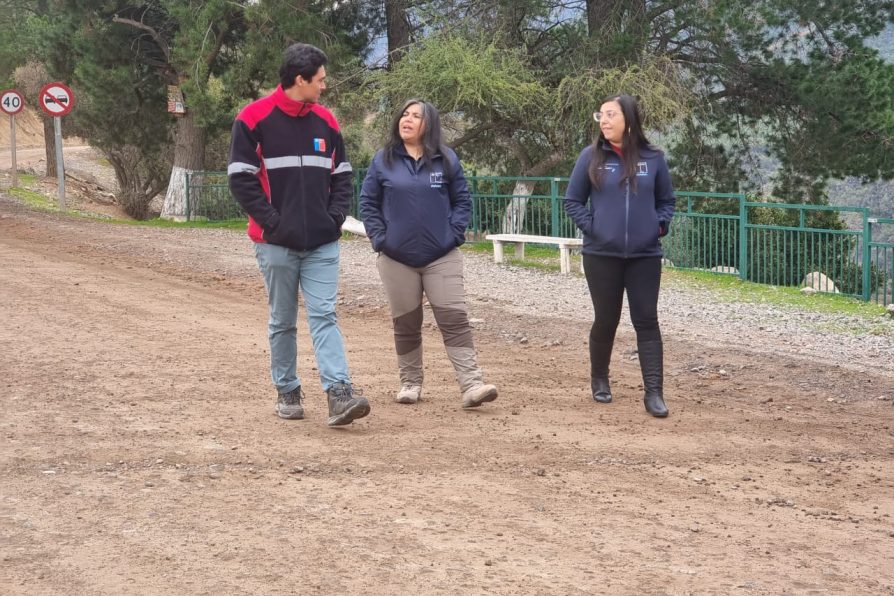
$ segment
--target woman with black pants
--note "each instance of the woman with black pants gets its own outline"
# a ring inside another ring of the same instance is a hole
[[[566,212],[583,233],[583,265],[595,313],[589,337],[592,395],[597,403],[611,403],[612,397],[609,381],[609,363],[625,290],[635,331],[644,386],[644,403],[647,411],[655,417],[666,417],[668,413],[663,394],[663,347],[657,314],[662,252],[659,238],[667,234],[675,207],[675,199],[666,161],[662,152],[647,141],[642,129],[642,116],[636,100],[627,94],[608,97],[594,116],[600,127],[600,133],[594,143],[582,151],[572,172],[564,201]]]

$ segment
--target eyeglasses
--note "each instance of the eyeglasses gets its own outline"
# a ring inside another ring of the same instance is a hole
[[[604,120],[613,120],[617,117],[621,115],[621,112],[609,110],[604,112],[597,111],[593,113],[593,117],[596,122],[600,122]]]

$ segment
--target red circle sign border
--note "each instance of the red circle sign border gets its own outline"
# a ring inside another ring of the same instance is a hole
[[[42,87],[39,94],[39,103],[44,112],[51,116],[58,117],[64,116],[70,113],[74,105],[74,95],[71,89],[63,83],[59,82],[51,82]],[[67,93],[69,98],[69,103],[61,112],[54,112],[48,109],[43,101],[49,95],[48,90],[54,87],[59,87]]]
[[[6,90],[0,90],[0,98],[8,94],[13,93],[17,95],[20,100],[20,104],[18,109],[13,111],[9,111],[2,107],[2,104],[0,104],[0,111],[2,111],[6,114],[11,116],[15,115],[19,113],[24,109],[25,105],[24,97],[22,93],[15,89],[8,89]]]

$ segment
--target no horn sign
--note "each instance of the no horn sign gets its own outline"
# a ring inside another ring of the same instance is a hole
[[[67,115],[72,110],[74,102],[74,97],[71,89],[61,82],[53,82],[44,86],[39,93],[39,102],[43,110],[51,116],[59,117]]]

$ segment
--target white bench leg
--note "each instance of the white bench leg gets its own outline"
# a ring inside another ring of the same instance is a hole
[[[515,245],[515,258],[520,260],[524,260],[525,250],[525,243],[521,242],[517,242]]]
[[[502,264],[504,260],[503,249],[503,245],[502,241],[493,240],[494,256],[494,262],[498,264]]]
[[[561,273],[566,274],[570,273],[571,266],[570,261],[570,248],[566,246],[560,246],[560,269]]]

